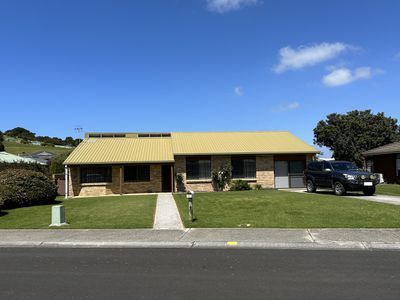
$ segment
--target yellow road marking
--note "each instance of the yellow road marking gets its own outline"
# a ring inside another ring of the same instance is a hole
[[[227,244],[229,246],[237,246],[238,243],[235,241],[228,241]]]

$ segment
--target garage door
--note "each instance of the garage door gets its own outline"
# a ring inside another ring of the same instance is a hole
[[[289,174],[288,169],[289,171],[288,165],[288,161],[275,161],[275,188],[289,188]]]
[[[289,161],[275,161],[275,188],[297,188],[304,187],[303,178],[303,172],[305,168],[305,161],[301,160],[293,160]]]
[[[292,188],[299,188],[304,187],[303,178],[303,174],[305,167],[305,162],[303,161],[290,161],[289,164],[289,186]]]

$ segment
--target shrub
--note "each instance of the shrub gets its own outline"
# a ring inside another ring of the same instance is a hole
[[[262,189],[262,185],[260,184],[255,184],[254,187],[255,190],[261,190]]]
[[[186,190],[184,183],[183,175],[181,173],[177,173],[175,177],[176,179],[176,183],[177,191],[180,192],[185,192]]]
[[[54,144],[53,143],[43,142],[42,141],[41,146],[46,147],[54,147]]]
[[[251,187],[247,181],[239,180],[234,180],[231,185],[230,187],[230,191],[236,191],[251,190]]]
[[[63,164],[63,163],[67,158],[70,154],[72,152],[67,152],[60,154],[54,158],[51,162],[50,167],[50,173],[53,174],[58,174],[63,173],[65,172],[65,168]]]
[[[37,163],[27,163],[23,162],[15,163],[10,163],[0,162],[0,172],[5,170],[12,169],[19,169],[30,170],[43,173],[44,175],[48,175],[48,166],[44,165],[41,165]]]
[[[0,130],[0,151],[5,151],[5,149],[3,144],[4,140],[3,134]]]
[[[232,169],[230,165],[224,165],[212,170],[212,179],[214,190],[219,191],[223,191],[228,184],[230,183],[231,179],[231,173]]]
[[[57,186],[42,173],[29,170],[19,169],[8,169],[0,172],[0,202],[2,202],[5,207],[16,207],[50,203],[54,201],[57,195]]]

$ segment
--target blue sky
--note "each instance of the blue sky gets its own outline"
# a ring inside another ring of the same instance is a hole
[[[1,108],[0,131],[19,126],[25,127],[40,135],[61,136],[75,135],[74,127],[83,127],[84,131],[211,131],[234,130],[289,130],[309,143],[313,140],[312,130],[318,121],[333,112],[343,113],[355,109],[371,109],[375,112],[383,111],[389,116],[400,118],[400,1],[339,0],[335,1],[306,0],[302,1],[274,0],[230,0],[56,1],[12,1],[2,0],[0,4],[0,94]]]

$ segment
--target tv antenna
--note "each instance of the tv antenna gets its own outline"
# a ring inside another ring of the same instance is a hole
[[[78,140],[79,144],[81,142],[80,135],[80,134],[83,130],[83,128],[78,126],[79,127],[75,127],[74,130],[78,136]]]

